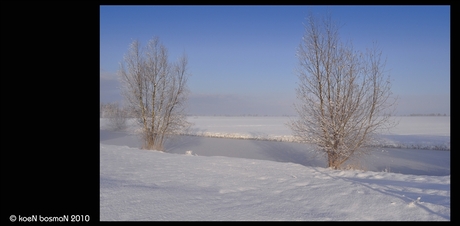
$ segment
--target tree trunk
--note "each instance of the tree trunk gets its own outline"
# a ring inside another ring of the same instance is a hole
[[[344,161],[349,158],[347,158],[341,157],[339,153],[337,151],[339,150],[333,150],[328,152],[328,167],[334,169],[340,169],[340,167]]]

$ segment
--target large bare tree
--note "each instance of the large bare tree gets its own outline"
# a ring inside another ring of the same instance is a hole
[[[351,45],[340,42],[338,26],[328,17],[318,19],[310,14],[305,25],[305,33],[297,52],[297,57],[299,61],[299,66],[296,71],[299,79],[297,94],[298,102],[295,106],[299,118],[289,123],[294,135],[302,142],[316,144],[316,150],[325,155],[329,167],[335,169],[341,168],[343,163],[352,158],[369,151],[368,147],[373,139],[375,133],[384,128],[389,128],[395,124],[390,117],[393,112],[396,101],[392,94],[391,89],[390,77],[385,70],[385,63],[381,57],[381,53],[376,46],[363,52],[355,51]]]
[[[188,90],[186,85],[188,77],[187,68],[188,60],[184,54],[177,62],[171,63],[168,60],[168,52],[166,48],[160,41],[157,36],[150,40],[145,48],[141,48],[139,42],[136,40],[131,43],[129,50],[120,66],[119,74],[121,79],[122,87],[122,93],[129,107],[139,120],[138,121],[141,125],[141,133],[144,143],[143,148],[146,149],[163,151],[163,142],[168,135],[175,134],[187,128],[189,124],[186,120],[184,109],[187,98]]]

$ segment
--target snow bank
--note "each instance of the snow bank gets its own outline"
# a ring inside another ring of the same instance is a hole
[[[100,144],[100,221],[173,221],[177,220],[232,221],[252,220],[277,221],[355,221],[359,220],[374,221],[450,221],[450,176],[420,176],[378,172],[346,171],[335,171],[328,168],[303,166],[299,164],[249,159],[222,157],[209,157],[181,154],[171,154],[112,145]]]
[[[314,151],[314,147],[310,145],[292,142],[282,142],[236,139],[213,138],[196,136],[173,136],[164,143],[165,152],[179,154],[189,153],[193,155],[204,156],[221,156],[282,162],[289,162],[299,164],[306,166],[323,167],[327,167],[327,163],[323,155]],[[378,172],[390,172],[406,174],[440,176],[450,175],[450,152],[444,151],[412,149],[373,148],[371,155],[362,156],[359,162],[350,161],[345,163],[345,165],[352,164],[355,168]],[[101,130],[100,135],[101,139],[100,143],[110,145],[127,146],[133,148],[139,148],[142,144],[141,137],[127,133]]]
[[[204,116],[200,117],[196,116],[187,119],[195,125],[185,135],[203,136],[207,137],[240,139],[259,140],[281,141],[286,142],[297,142],[286,124],[290,121],[290,117],[212,117]],[[399,124],[389,131],[382,131],[379,138],[373,145],[374,147],[393,148],[423,149],[432,150],[450,150],[450,117],[396,117],[392,118]]]
[[[291,118],[287,117],[229,117],[197,116],[191,116],[187,118],[193,125],[190,130],[181,135],[223,138],[274,141],[289,142],[296,142],[287,124]],[[450,150],[450,117],[438,117],[432,116],[424,117],[421,116],[417,117],[393,117],[399,124],[389,131],[382,131],[373,145],[374,147],[393,148],[439,150]],[[135,119],[129,119],[126,131],[134,134],[139,129],[135,123]],[[100,130],[108,130],[107,119],[101,119]]]

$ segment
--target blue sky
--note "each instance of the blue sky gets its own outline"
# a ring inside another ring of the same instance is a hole
[[[443,113],[450,114],[450,6],[445,6],[100,6],[100,101],[104,103],[122,100],[118,86],[116,73],[129,45],[134,39],[138,39],[144,47],[153,36],[157,36],[168,49],[171,62],[185,52],[189,59],[189,71],[192,75],[189,79],[188,85],[191,92],[188,103],[188,113],[198,115],[233,115],[248,114],[271,115],[295,114],[293,104],[296,100],[295,92],[297,78],[294,72],[297,62],[295,54],[304,33],[303,24],[309,12],[319,15],[330,13],[332,19],[341,25],[340,34],[342,41],[351,41],[356,49],[363,50],[377,42],[387,60],[386,68],[392,79],[392,90],[400,98],[396,114],[427,113]]]

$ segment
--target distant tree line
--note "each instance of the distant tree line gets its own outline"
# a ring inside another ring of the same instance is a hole
[[[107,118],[108,120],[108,125],[110,129],[115,130],[122,130],[126,129],[126,122],[127,118],[129,118],[133,117],[133,113],[127,109],[128,108],[122,106],[117,102],[114,102],[110,103],[101,103],[100,106],[100,118]]]
[[[410,114],[407,116],[448,116],[448,115],[444,113],[445,114],[437,113],[432,113],[428,114]]]
[[[261,114],[188,114],[186,115],[192,117],[196,116],[213,117],[294,117],[297,115],[291,115],[285,114],[279,115]]]
[[[118,116],[126,118],[133,118],[135,117],[134,113],[130,111],[125,107],[121,105],[117,102],[112,102],[108,103],[100,103],[100,118],[111,118],[115,116]]]

